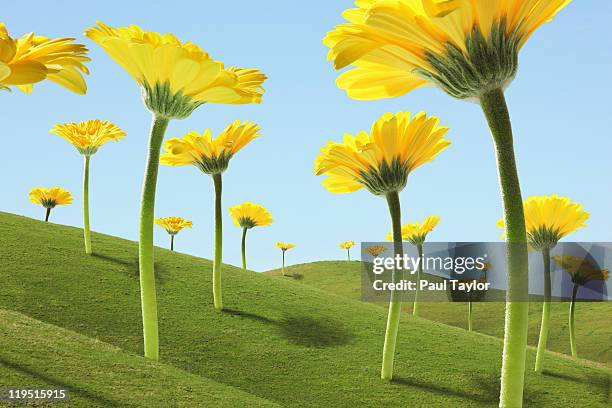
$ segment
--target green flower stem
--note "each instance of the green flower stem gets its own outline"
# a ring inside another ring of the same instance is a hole
[[[542,249],[542,253],[544,268],[544,301],[542,307],[542,319],[536,358],[535,367],[535,372],[541,373],[543,368],[543,361],[545,352],[546,352],[550,312],[551,302],[551,275],[550,252],[549,248]]]
[[[83,188],[83,216],[84,220],[83,224],[85,249],[86,254],[92,254],[91,237],[90,227],[89,210],[89,172],[90,156],[85,154],[84,159],[84,165]]]
[[[401,296],[400,299],[394,290],[391,294],[384,342],[382,363],[381,376],[382,380],[391,380],[393,375],[394,357],[401,312]],[[386,195],[388,205],[391,217],[395,255],[403,255],[401,227],[401,212],[399,196],[398,192],[391,192]],[[396,270],[393,271],[393,282],[398,280],[398,274]]]
[[[45,221],[46,222],[48,222],[51,210],[51,208],[46,208]]]
[[[222,175],[219,173],[212,175],[213,178],[215,194],[215,238],[214,253],[213,276],[213,296],[215,309],[219,310],[223,310],[222,298],[221,275],[222,247]]]
[[[347,248],[347,257],[349,262],[351,261],[350,254],[350,248]]]
[[[473,305],[471,300],[468,300],[468,329],[469,332],[473,331],[473,318],[472,320],[473,312]],[[468,293],[468,299],[470,295]]]
[[[175,236],[171,234],[170,237],[170,250],[173,251],[174,251],[174,240]]]
[[[165,132],[169,122],[169,118],[154,116],[151,130],[148,155],[143,185],[141,205],[139,242],[139,266],[143,325],[144,351],[145,357],[157,360],[159,359],[159,347],[156,290],[154,267],[154,252],[153,239],[154,211],[156,187],[159,163],[160,151]]]
[[[502,360],[500,399],[500,408],[516,408],[522,406],[523,396],[529,305],[527,300],[528,292],[528,266],[525,222],[524,217],[522,198],[514,153],[512,127],[504,94],[502,89],[495,89],[480,96],[480,103],[491,130],[495,145],[504,214],[507,242],[508,289],[506,302],[504,344]]]
[[[577,352],[575,332],[575,318],[574,320],[575,313],[576,301],[577,293],[580,285],[574,284],[570,306],[569,315],[569,327],[570,341],[571,353],[573,357],[577,357]]]
[[[283,250],[281,250],[282,254],[282,276],[285,276],[285,251]]]
[[[420,286],[420,282],[422,278],[422,262],[419,262],[417,270],[417,285],[416,287],[413,308],[413,316],[418,316],[419,312],[419,298]],[[423,244],[417,244],[417,249],[419,258],[422,259],[423,253]]]
[[[243,228],[242,238],[241,245],[242,263],[242,267],[245,271],[247,269],[246,258],[246,242],[247,228]]]

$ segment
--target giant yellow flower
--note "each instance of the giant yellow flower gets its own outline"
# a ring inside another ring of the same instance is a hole
[[[338,86],[346,90],[351,97],[364,100],[397,97],[425,85],[435,85],[456,98],[473,98],[493,89],[506,87],[517,73],[519,50],[536,29],[552,18],[572,0],[356,0],[356,8],[346,10],[343,15],[347,22],[337,26],[325,36],[324,42],[330,49],[328,57],[337,69],[352,67],[338,78]]]
[[[84,45],[73,43],[74,38],[62,38],[52,39],[32,33],[27,34],[17,39],[12,38],[9,34],[4,23],[0,23],[0,89],[7,89],[11,86],[15,86],[26,93],[32,92],[33,84],[48,79],[78,94],[85,94],[87,88],[82,73],[90,73],[84,63],[90,60],[87,56],[88,50]]]
[[[182,42],[170,33],[163,34],[146,31],[135,25],[117,28],[108,26],[98,21],[98,26],[86,30],[85,34],[101,46],[118,64],[122,66],[143,89],[145,102],[149,109],[159,115],[171,118],[180,118],[188,116],[195,108],[205,103],[239,104],[260,103],[264,91],[261,85],[267,77],[258,70],[232,67],[225,69],[224,64],[211,58],[209,54],[191,42]]]
[[[91,155],[96,153],[99,148],[110,140],[117,141],[126,135],[125,132],[109,121],[103,121],[96,119],[77,123],[72,122],[68,123],[55,125],[50,132],[63,138],[75,147],[82,155]]]
[[[396,114],[386,113],[374,123],[369,134],[363,131],[354,136],[346,133],[343,143],[329,142],[321,151],[315,162],[315,174],[329,176],[322,182],[331,193],[349,193],[365,188],[377,195],[384,195],[390,192],[399,192],[406,186],[408,176],[414,169],[432,160],[451,143],[444,137],[449,129],[439,125],[439,119],[433,116],[427,117],[425,113],[419,113],[413,116],[408,112],[400,112]]]
[[[71,193],[59,187],[46,188],[42,187],[32,188],[29,194],[29,198],[32,203],[41,205],[46,209],[45,222],[49,221],[49,216],[52,209],[59,205],[68,205],[72,203],[73,199]]]
[[[245,202],[229,208],[229,211],[235,225],[243,228],[250,229],[257,226],[267,226],[271,225],[273,221],[272,216],[266,208],[258,204],[250,202]]]
[[[429,232],[431,232],[438,224],[440,220],[440,216],[428,216],[422,223],[416,222],[402,225],[402,239],[411,243],[415,245],[422,244],[425,240]],[[392,230],[387,234],[386,238],[389,242],[393,240]]]
[[[550,196],[538,196],[530,197],[523,203],[528,240],[535,249],[551,248],[555,246],[559,240],[580,228],[586,226],[585,222],[589,217],[589,213],[583,210],[583,207],[577,203],[571,202],[569,198],[554,195]],[[504,224],[503,219],[500,219],[497,224],[499,228],[504,228]]]
[[[208,128],[201,134],[192,131],[181,138],[170,138],[165,145],[165,153],[160,157],[160,162],[165,165],[174,166],[193,165],[197,167],[203,172],[210,175],[220,174],[227,169],[230,159],[248,143],[260,135],[260,128],[253,122],[242,122],[237,120],[225,128],[214,140],[211,136],[211,132]]]

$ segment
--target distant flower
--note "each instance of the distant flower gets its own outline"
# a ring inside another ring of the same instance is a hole
[[[427,117],[425,113],[420,113],[412,117],[409,112],[400,112],[396,114],[386,113],[374,123],[369,134],[363,131],[354,136],[345,134],[343,143],[329,142],[321,151],[315,162],[315,174],[329,176],[322,183],[331,193],[347,193],[366,188],[375,195],[385,195],[391,192],[400,192],[405,187],[409,174],[418,167],[432,160],[451,143],[444,137],[449,128],[440,126],[438,117]]]
[[[171,243],[170,244],[170,250],[174,252],[174,238],[182,229],[187,228],[192,228],[193,222],[180,217],[165,217],[163,218],[156,218],[154,223],[165,229],[170,236]]]
[[[575,330],[575,313],[577,294],[580,286],[583,286],[592,281],[605,281],[609,279],[610,274],[608,269],[601,269],[595,266],[592,262],[580,257],[565,255],[553,256],[552,259],[557,263],[570,275],[571,279],[574,284],[570,306],[569,317],[570,348],[573,357],[577,357],[577,348]]]
[[[366,252],[372,256],[373,257],[378,257],[378,256],[386,251],[386,249],[384,246],[380,245],[374,245],[376,246],[371,246],[367,248],[366,247]]]
[[[46,188],[42,187],[32,188],[29,194],[30,202],[41,205],[46,208],[46,212],[45,221],[48,222],[51,209],[59,205],[68,205],[72,203],[73,199],[71,193],[59,187]]]
[[[555,246],[559,240],[580,228],[586,226],[585,222],[589,217],[589,213],[583,210],[583,208],[580,204],[571,202],[569,198],[554,195],[550,196],[535,196],[529,198],[523,202],[526,226],[529,243],[536,249],[551,248]],[[500,219],[497,224],[499,228],[504,228],[504,224],[503,219]]]
[[[213,60],[204,50],[190,42],[182,42],[170,33],[163,34],[145,31],[135,25],[117,28],[98,22],[98,26],[86,30],[85,34],[99,45],[121,66],[127,71],[141,88],[144,104],[153,115],[142,195],[140,221],[139,260],[145,357],[157,360],[159,356],[159,339],[153,253],[153,236],[154,206],[160,150],[169,121],[188,117],[195,109],[206,103],[241,104],[260,103],[264,92],[262,84],[267,77],[256,69],[225,67],[221,62]],[[213,270],[213,287],[215,308],[222,309],[219,274],[221,251],[221,212],[220,201],[216,207],[216,248]],[[221,180],[218,184],[220,197]]]
[[[340,248],[343,249],[347,250],[347,256],[349,262],[351,260],[350,255],[350,250],[355,244],[355,242],[353,241],[347,241],[340,244]]]
[[[276,242],[276,248],[277,246],[280,250],[281,248],[282,256],[282,267],[281,272],[282,276],[285,276],[285,252],[290,249],[295,248],[295,244],[280,242]]]
[[[89,74],[89,72],[84,63],[91,60],[87,55],[88,49],[83,45],[72,42],[75,38],[62,38],[52,39],[30,33],[16,39],[12,38],[9,34],[4,23],[0,23],[0,89],[8,90],[10,86],[15,86],[26,93],[32,92],[34,84],[47,79],[60,85],[77,94],[85,94],[87,87],[84,79],[81,73]]]
[[[100,147],[109,141],[118,141],[127,134],[111,122],[96,119],[78,123],[73,122],[55,125],[50,132],[63,138],[75,147],[80,154],[84,155],[94,155]]]
[[[243,231],[241,244],[242,264],[243,269],[247,270],[246,257],[246,240],[247,230],[256,227],[267,226],[271,225],[273,221],[272,216],[266,208],[258,204],[246,202],[229,208],[229,211],[235,225],[241,227]]]
[[[416,245],[424,243],[425,240],[429,232],[431,232],[438,224],[440,220],[440,216],[429,216],[421,223],[418,222],[407,224],[402,225],[402,239]],[[389,232],[385,238],[389,241],[393,241],[392,233],[393,232]]]

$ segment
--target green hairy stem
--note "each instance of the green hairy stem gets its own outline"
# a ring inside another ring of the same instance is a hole
[[[145,357],[158,360],[159,356],[158,321],[157,314],[156,286],[154,268],[154,254],[153,237],[154,215],[155,196],[161,145],[169,122],[167,118],[154,115],[149,144],[148,155],[143,185],[141,205],[139,243],[139,266],[143,325],[144,351]]]
[[[92,254],[91,237],[90,227],[89,206],[89,174],[90,156],[85,154],[84,159],[84,165],[83,188],[83,216],[84,220],[83,225],[85,250],[86,254]]]
[[[539,338],[536,358],[535,367],[536,372],[541,373],[543,368],[543,361],[546,350],[550,315],[551,299],[551,275],[550,252],[550,248],[543,248],[542,253],[544,268],[544,301],[542,307],[542,318]]]
[[[384,380],[391,380],[393,375],[394,358],[401,313],[401,299],[394,290],[391,294],[384,342],[382,362],[381,377]],[[391,217],[395,255],[403,255],[401,224],[401,212],[399,196],[398,192],[394,191],[386,194],[387,201]],[[393,281],[398,280],[398,274],[396,270],[393,271]]]
[[[220,173],[212,175],[213,179],[215,195],[215,227],[213,277],[213,290],[214,308],[220,311],[223,310],[222,296],[221,277],[222,247],[222,177]]]
[[[242,238],[241,245],[242,263],[242,267],[245,271],[247,269],[246,256],[246,242],[247,228],[243,228]]]
[[[574,284],[570,306],[569,317],[569,324],[570,344],[572,357],[577,357],[577,350],[575,332],[575,318],[574,320],[576,303],[577,293],[580,285]]]
[[[480,103],[492,133],[495,146],[503,207],[507,241],[508,286],[505,317],[505,326],[501,376],[500,402],[499,406],[503,408],[522,408],[528,324],[528,266],[525,222],[522,199],[514,151],[512,129],[508,110],[503,91],[500,87],[480,96]]]
[[[419,263],[417,270],[417,285],[416,287],[413,308],[413,316],[419,316],[419,298],[420,286],[420,282],[422,278],[422,262]],[[423,244],[417,244],[418,257],[422,260],[423,254]]]

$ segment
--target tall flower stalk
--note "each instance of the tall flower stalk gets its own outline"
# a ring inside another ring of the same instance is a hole
[[[276,247],[277,247],[281,250],[282,256],[282,264],[281,275],[286,277],[285,272],[285,253],[289,250],[296,247],[295,246],[295,245],[290,243],[280,242],[276,242]]]
[[[373,194],[386,199],[390,214],[395,255],[403,255],[400,193],[406,186],[410,173],[419,166],[431,161],[451,143],[444,137],[449,129],[439,125],[439,118],[420,113],[413,116],[407,112],[400,112],[396,114],[386,113],[373,124],[370,133],[363,131],[354,136],[346,133],[343,143],[329,142],[321,151],[315,162],[315,174],[329,176],[322,182],[329,192],[336,193],[349,193],[365,188]],[[401,297],[393,291],[390,297],[389,309],[383,351],[381,379],[392,380],[396,341],[399,328],[401,305]],[[394,281],[401,278],[395,270],[393,276]]]
[[[29,198],[32,203],[39,204],[45,208],[45,222],[49,221],[50,214],[52,209],[59,205],[68,205],[72,203],[73,199],[71,193],[59,187],[46,188],[42,187],[32,188],[29,194]]]
[[[74,146],[84,159],[83,186],[83,220],[84,242],[85,250],[86,254],[91,254],[92,250],[90,226],[89,199],[89,185],[90,159],[98,150],[103,145],[111,140],[117,141],[126,135],[125,132],[109,121],[102,121],[97,119],[78,123],[70,122],[72,123],[58,124],[49,131],[61,137]]]
[[[272,216],[266,208],[258,204],[250,202],[245,202],[229,208],[229,211],[235,225],[242,229],[241,249],[242,261],[242,267],[245,271],[247,268],[246,253],[246,241],[247,231],[255,227],[270,226],[273,221]]]
[[[423,260],[423,245],[427,236],[438,224],[440,220],[440,216],[429,216],[421,223],[416,222],[411,224],[406,224],[401,227],[402,240],[407,241],[416,246],[419,259]],[[418,265],[417,270],[417,281],[413,305],[413,315],[418,317],[420,309],[419,297],[420,289],[420,282],[422,278],[423,266],[422,260]],[[393,235],[390,231],[387,236],[387,240],[393,240]]]
[[[145,31],[135,25],[115,29],[98,21],[98,26],[86,30],[85,34],[99,45],[120,65],[130,74],[140,87],[144,104],[152,114],[152,120],[141,200],[139,239],[139,263],[145,358],[159,359],[159,345],[156,288],[154,271],[153,232],[155,198],[160,152],[166,130],[171,119],[186,119],[195,109],[206,103],[241,104],[260,103],[263,92],[261,84],[267,77],[255,69],[225,68],[223,63],[212,59],[209,54],[191,42],[182,42],[173,35]]]
[[[610,275],[608,269],[599,269],[591,262],[583,258],[565,255],[553,256],[552,259],[557,263],[570,275],[573,285],[571,301],[569,311],[569,323],[570,347],[572,356],[577,358],[577,350],[575,328],[575,313],[577,296],[579,288],[592,281],[606,281]]]
[[[73,42],[75,38],[60,38],[52,39],[32,33],[27,34],[19,38],[11,37],[4,23],[0,22],[0,90],[9,90],[13,85],[25,93],[31,93],[33,89],[33,84],[46,80],[54,82],[71,91],[82,95],[86,93],[87,87],[82,74],[89,74],[88,68],[83,64],[91,60],[87,55],[88,49],[83,45]]]
[[[228,167],[230,161],[239,150],[261,134],[258,125],[251,122],[242,122],[237,120],[225,128],[216,138],[212,139],[210,130],[206,129],[202,135],[193,131],[180,138],[172,138],[167,141],[164,148],[165,152],[161,158],[162,165],[177,166],[193,165],[205,174],[212,176],[214,188],[214,221],[215,227],[214,236],[213,287],[213,293],[214,307],[218,310],[223,310],[221,278],[222,254],[222,174]]]
[[[364,1],[358,0],[354,9],[347,10],[343,15],[349,21],[339,25],[325,37],[324,42],[330,49],[329,56],[336,69],[352,67],[340,75],[336,83],[355,99],[369,100],[401,96],[422,86],[435,85],[455,98],[476,101],[480,103],[492,133],[496,153],[507,236],[508,292],[506,308],[504,346],[501,377],[500,407],[522,407],[528,322],[528,304],[525,300],[528,292],[528,282],[526,233],[519,180],[514,153],[511,123],[503,91],[517,75],[519,51],[536,29],[554,17],[571,0],[511,0],[494,2],[490,0],[459,1],[423,0],[400,0],[392,2],[381,0]]]
[[[543,261],[544,281],[544,301],[542,305],[542,318],[535,365],[535,371],[541,373],[543,369],[543,363],[546,350],[549,327],[551,300],[551,275],[550,252],[557,244],[559,240],[578,229],[585,226],[584,222],[589,218],[589,214],[583,210],[581,205],[571,202],[569,198],[553,196],[545,196],[531,197],[524,201],[524,208],[528,241],[533,248],[541,252]],[[499,219],[498,226],[504,228],[504,221]]]
[[[347,259],[350,263],[351,260],[350,253],[351,248],[355,245],[355,242],[353,241],[346,241],[340,244],[340,248],[346,250],[347,252]]]
[[[170,251],[174,251],[174,247],[175,237],[182,229],[187,228],[192,228],[193,224],[192,221],[185,219],[181,217],[164,217],[162,218],[156,218],[154,223],[160,226],[166,230],[170,237]]]

